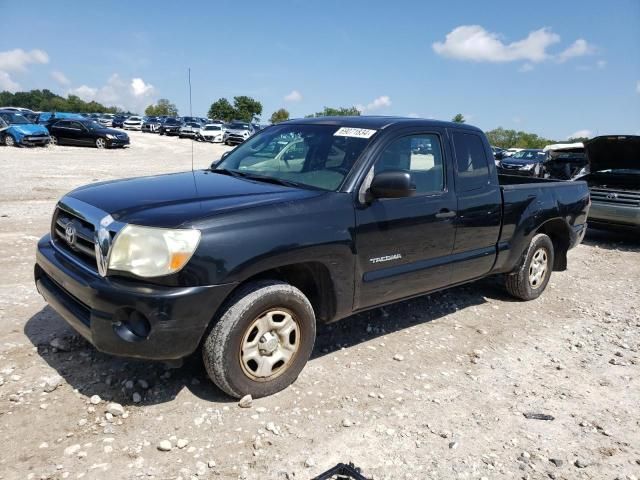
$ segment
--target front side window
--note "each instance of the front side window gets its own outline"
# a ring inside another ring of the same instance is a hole
[[[370,140],[369,138],[352,137],[339,135],[339,127],[330,125],[290,125],[273,126],[255,135],[231,152],[216,168],[243,174],[270,177],[324,190],[337,190]]]
[[[483,142],[479,136],[475,134],[456,131],[452,135],[457,167],[457,176],[458,180],[456,186],[457,191],[466,191],[475,190],[484,187],[489,182],[489,173],[488,164]]]
[[[425,194],[444,191],[444,174],[442,150],[439,136],[435,134],[418,134],[398,138],[386,147],[375,164],[371,178],[380,172],[392,170],[404,170],[409,172],[416,189],[416,194]]]

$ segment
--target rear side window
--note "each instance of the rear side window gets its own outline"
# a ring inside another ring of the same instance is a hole
[[[453,134],[453,142],[457,165],[457,182],[456,189],[459,191],[468,191],[482,188],[488,184],[489,176],[488,164],[482,139],[478,135],[456,131]]]

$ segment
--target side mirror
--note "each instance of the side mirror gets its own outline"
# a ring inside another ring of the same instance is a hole
[[[409,172],[402,170],[391,170],[382,172],[374,176],[369,189],[370,196],[374,198],[397,198],[408,197],[414,195],[416,190],[411,180],[411,176]]]
[[[501,160],[505,157],[504,156],[503,152],[496,152],[494,156],[496,160]]]
[[[210,169],[215,169],[219,163],[220,163],[232,152],[230,151],[226,151],[228,152],[224,152],[221,156],[220,159],[216,160],[213,161],[210,166]]]

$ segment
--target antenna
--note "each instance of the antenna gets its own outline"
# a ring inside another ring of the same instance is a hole
[[[188,70],[188,74],[189,96],[190,117],[193,117],[192,108],[192,98],[191,77],[191,70],[189,66]],[[191,138],[191,161],[192,173],[194,170],[194,147],[193,143],[195,138]]]

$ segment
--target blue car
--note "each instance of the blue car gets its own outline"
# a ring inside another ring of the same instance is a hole
[[[45,146],[49,143],[50,139],[48,131],[44,126],[33,123],[29,120],[19,113],[12,111],[4,110],[0,110],[0,117],[8,127],[0,132],[0,143],[9,146],[23,146],[34,145]]]

